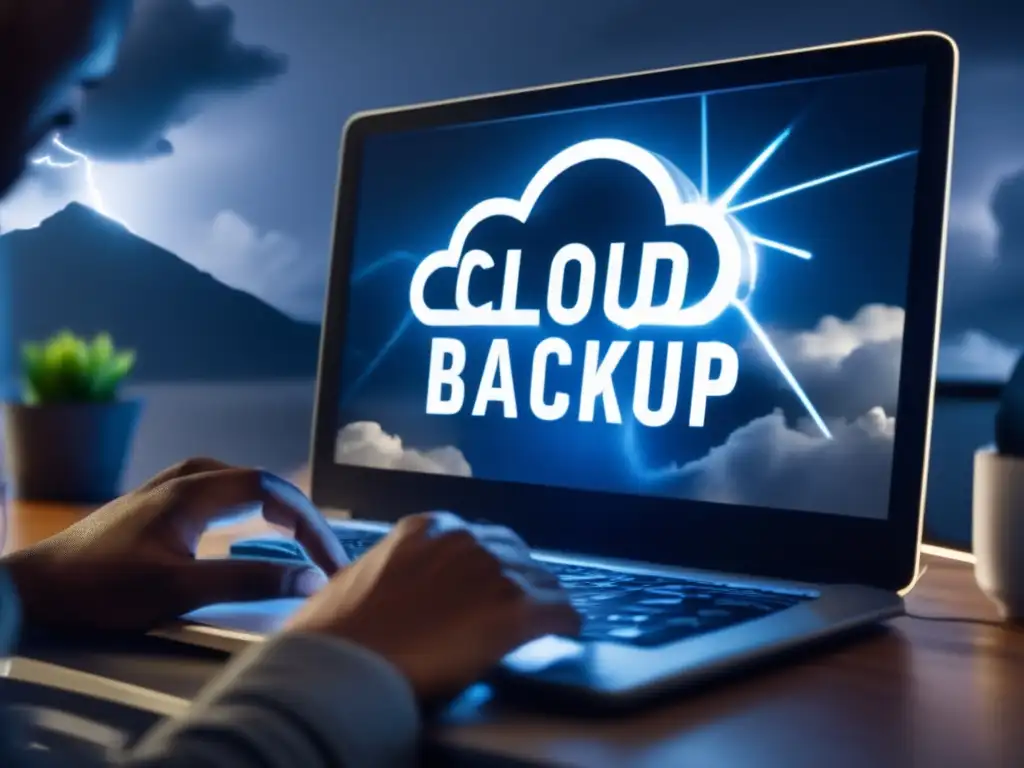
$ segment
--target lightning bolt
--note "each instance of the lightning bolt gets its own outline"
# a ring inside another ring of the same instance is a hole
[[[89,156],[67,145],[58,133],[51,140],[53,147],[73,160],[61,161],[54,159],[53,155],[49,154],[32,160],[31,164],[35,166],[64,170],[81,167],[88,198],[88,204],[93,210],[130,231],[132,230],[123,220],[112,214],[106,204],[95,176],[95,164]]]
[[[701,96],[700,121],[701,158],[700,163],[700,197],[728,216],[803,191],[818,187],[916,155],[916,150],[902,152],[829,174],[738,204],[733,203],[747,185],[791,135],[793,126],[788,127],[771,141],[727,188],[725,192],[712,202],[708,194],[709,170],[708,98],[706,94]],[[751,332],[825,438],[832,439],[831,432],[805,391],[744,300],[734,299],[731,305],[741,316]],[[629,466],[637,478],[649,482],[657,482],[682,476],[687,471],[686,467],[673,464],[660,469],[647,466],[640,453],[634,422],[629,422],[623,431],[623,449]],[[349,390],[349,395],[366,381],[412,324],[412,312],[407,313]],[[390,254],[370,264],[352,277],[353,284],[359,283],[386,267],[402,261],[419,261],[411,254],[401,252]],[[752,244],[807,260],[813,255],[805,249],[757,235],[750,235],[749,239]]]

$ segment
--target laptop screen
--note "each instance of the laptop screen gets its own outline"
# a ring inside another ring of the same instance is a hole
[[[348,315],[342,355],[335,462],[387,470],[882,519],[887,517],[917,171],[925,96],[925,67],[904,67],[479,122],[371,135],[363,142],[350,268]]]

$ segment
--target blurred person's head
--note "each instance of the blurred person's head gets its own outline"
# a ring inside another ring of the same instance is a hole
[[[29,153],[51,133],[73,123],[81,89],[96,85],[112,70],[134,0],[0,0],[0,197],[7,193],[24,170]]]

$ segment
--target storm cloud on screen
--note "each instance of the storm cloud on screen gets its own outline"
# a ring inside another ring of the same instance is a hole
[[[878,406],[888,413],[895,413],[898,393],[904,321],[904,310],[898,307],[871,304],[863,306],[851,319],[823,316],[812,330],[795,331],[768,328],[768,333],[777,349],[820,413],[826,418],[856,419]],[[748,342],[748,348],[761,364],[761,375],[773,377],[780,388],[789,389],[776,366],[756,343]]]
[[[882,518],[887,514],[904,323],[903,308],[869,303],[848,318],[825,315],[810,330],[767,329],[773,343],[827,425],[832,437],[826,437],[802,411],[777,409],[734,430],[723,444],[680,469],[684,493],[708,501]],[[779,389],[790,389],[771,359],[754,342],[747,342],[747,352],[760,362],[759,375],[776,379]]]
[[[828,422],[833,438],[825,438],[810,424],[788,425],[781,409],[757,419],[734,431],[724,444],[711,450],[706,456],[685,466],[683,471],[692,483],[687,493],[706,501],[830,513],[862,517],[884,518],[888,511],[895,420],[878,407],[853,420],[833,419]]]
[[[378,469],[401,470],[424,473],[468,477],[472,475],[471,467],[461,451],[451,445],[426,449],[418,449],[405,445],[400,437],[386,432],[377,422],[353,422],[343,427],[336,436],[335,451],[335,461],[340,464],[346,464]]]

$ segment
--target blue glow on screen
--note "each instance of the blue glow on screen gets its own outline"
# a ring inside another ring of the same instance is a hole
[[[842,345],[878,341],[855,325],[864,317],[903,317],[924,93],[924,70],[905,68],[467,125],[366,138],[352,264],[350,314],[343,356],[336,461],[366,466],[575,488],[885,517],[896,389],[856,412],[841,404],[823,381],[855,355]],[[790,475],[801,457],[845,455],[851,482],[862,483],[860,461],[880,487],[874,499],[851,510],[836,493],[786,491],[786,486],[815,483],[809,458],[806,476],[779,477],[748,488],[721,475],[748,466],[769,477],[775,452]],[[745,439],[769,419],[777,433],[755,456]],[[898,358],[901,329],[884,338]]]

